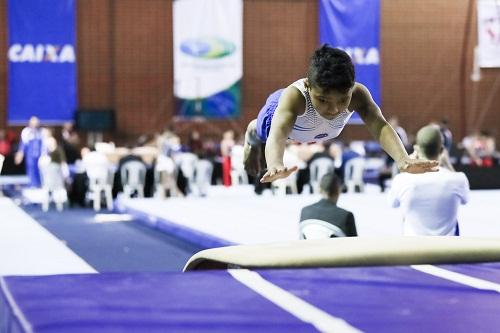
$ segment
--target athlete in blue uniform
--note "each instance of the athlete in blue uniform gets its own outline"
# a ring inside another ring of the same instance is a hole
[[[329,140],[338,136],[354,111],[358,112],[371,134],[378,140],[385,151],[395,160],[401,172],[420,173],[438,170],[438,162],[410,158],[397,134],[384,117],[365,86],[355,81],[354,67],[348,54],[341,50],[324,45],[315,51],[311,59],[306,78],[298,80],[284,89],[277,91],[271,95],[255,120],[248,125],[246,133],[244,163],[248,173],[255,176],[266,170],[261,178],[261,182],[271,182],[280,178],[285,178],[297,170],[297,166],[286,167],[283,163],[283,158],[286,141],[288,139],[300,142],[313,142]]]
[[[22,130],[19,149],[15,157],[16,164],[20,164],[24,157],[26,170],[29,180],[29,187],[41,187],[41,182],[38,164],[38,160],[42,153],[43,145],[43,137],[42,132],[39,126],[39,119],[36,117],[31,117],[29,121],[29,125]]]

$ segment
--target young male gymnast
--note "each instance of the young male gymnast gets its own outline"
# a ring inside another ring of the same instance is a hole
[[[248,125],[245,137],[244,160],[246,171],[253,176],[262,176],[260,182],[271,182],[280,178],[285,178],[297,170],[298,166],[285,166],[283,162],[284,149],[287,139],[302,142],[314,142],[331,140],[340,134],[354,111],[358,113],[370,132],[380,143],[383,149],[395,160],[400,171],[412,173],[421,173],[438,170],[438,162],[426,160],[410,158],[395,131],[385,119],[377,105],[373,100],[369,91],[365,86],[355,81],[354,66],[349,55],[342,50],[324,45],[313,52],[306,78],[299,79],[284,89],[280,89],[269,96],[264,106],[260,111],[258,117]]]

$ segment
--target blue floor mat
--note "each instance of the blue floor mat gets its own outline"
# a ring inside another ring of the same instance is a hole
[[[58,238],[64,241],[74,252],[85,260],[99,272],[168,271],[181,271],[187,260],[195,253],[202,250],[197,246],[155,230],[148,228],[133,220],[124,222],[95,222],[95,212],[90,208],[72,208],[59,212],[53,209],[43,213],[39,205],[25,205],[20,206],[33,218]]]

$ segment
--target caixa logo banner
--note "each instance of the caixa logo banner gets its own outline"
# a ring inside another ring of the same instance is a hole
[[[76,36],[75,22],[76,0],[8,0],[8,39],[9,47],[7,51],[8,65],[8,100],[7,111],[9,124],[26,124],[31,116],[38,116],[43,124],[56,124],[72,120],[77,104],[76,52],[75,48]]]
[[[14,62],[22,62],[39,63],[43,62],[62,63],[75,63],[75,51],[73,45],[35,44],[14,44],[9,47],[8,56],[9,61]]]

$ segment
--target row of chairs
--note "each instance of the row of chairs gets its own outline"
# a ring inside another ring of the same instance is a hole
[[[211,162],[204,160],[200,160],[196,155],[189,153],[183,153],[178,155],[176,160],[163,155],[159,155],[156,162],[154,172],[154,196],[157,198],[164,198],[168,195],[173,196],[181,195],[181,191],[177,188],[177,177],[180,169],[187,179],[189,192],[201,195],[206,195],[208,186],[209,186],[213,168]],[[101,192],[104,192],[107,208],[112,210],[112,187],[113,175],[109,166],[109,162],[101,154],[99,160],[95,160],[86,158],[84,162],[89,182],[89,187],[94,205],[94,210],[100,210],[100,205]],[[146,166],[142,163],[138,161],[128,161],[121,166],[120,175],[123,187],[123,195],[127,197],[135,196],[140,198],[144,197],[144,191],[146,176]]]
[[[366,181],[365,177],[369,174],[373,174],[375,178],[379,171],[384,165],[384,160],[380,158],[373,158],[358,157],[350,159],[346,162],[344,172],[344,181],[348,192],[364,192]],[[325,174],[335,171],[335,166],[334,161],[325,157],[320,157],[311,162],[309,167],[310,171],[310,185],[313,193],[319,193],[319,188],[321,179]],[[272,185],[274,193],[286,193],[288,188],[293,194],[298,193],[297,188],[297,173],[294,173],[287,178],[274,181]]]
[[[154,196],[158,198],[165,198],[167,194],[171,196],[180,196],[180,191],[177,187],[177,177],[180,169],[188,183],[188,193],[201,196],[206,195],[211,182],[213,167],[212,163],[207,160],[199,159],[194,153],[181,153],[172,158],[162,155],[158,156],[154,172]],[[92,202],[95,210],[100,210],[103,194],[107,209],[112,209],[112,199],[113,173],[106,155],[96,152],[90,152],[85,158],[83,165],[89,180],[89,191],[87,195]],[[48,209],[49,202],[53,201],[58,209],[62,209],[63,204],[67,201],[67,194],[65,190],[63,173],[60,165],[53,163],[47,163],[40,159],[40,166],[44,199],[43,209]],[[146,168],[144,164],[138,161],[128,161],[121,166],[120,175],[123,186],[123,194],[128,197],[135,196],[144,198],[144,190],[146,175]],[[378,168],[382,166],[383,161],[357,157],[346,162],[345,171],[345,181],[348,191],[363,191],[365,183],[364,174],[365,170]],[[334,170],[335,166],[332,160],[327,158],[318,158],[310,164],[310,184],[314,193],[318,193],[320,180],[325,174]],[[288,188],[293,193],[297,193],[297,173],[293,173],[290,177],[273,182],[273,191],[286,193]],[[233,161],[234,167],[235,177],[240,174],[237,169],[241,163],[237,159]]]
[[[212,163],[206,160],[200,159],[192,153],[184,153],[179,155],[174,159],[161,155],[157,158],[154,171],[154,196],[158,198],[164,198],[168,195],[178,197],[181,193],[177,186],[177,177],[180,169],[188,182],[188,191],[192,194],[202,196],[206,195],[210,185],[213,168]],[[86,195],[89,200],[93,202],[93,208],[97,211],[101,209],[103,199],[108,210],[113,209],[113,200],[112,193],[114,173],[109,161],[104,154],[97,152],[89,152],[82,162],[80,172],[86,172],[88,179],[88,191]],[[47,158],[41,158],[39,162],[42,184],[42,208],[47,211],[50,203],[54,202],[58,210],[62,210],[68,199],[65,183],[66,177],[61,164],[53,163]],[[127,197],[144,197],[144,189],[146,181],[146,167],[144,163],[137,161],[127,161],[120,167],[120,177],[123,187],[123,195]]]

